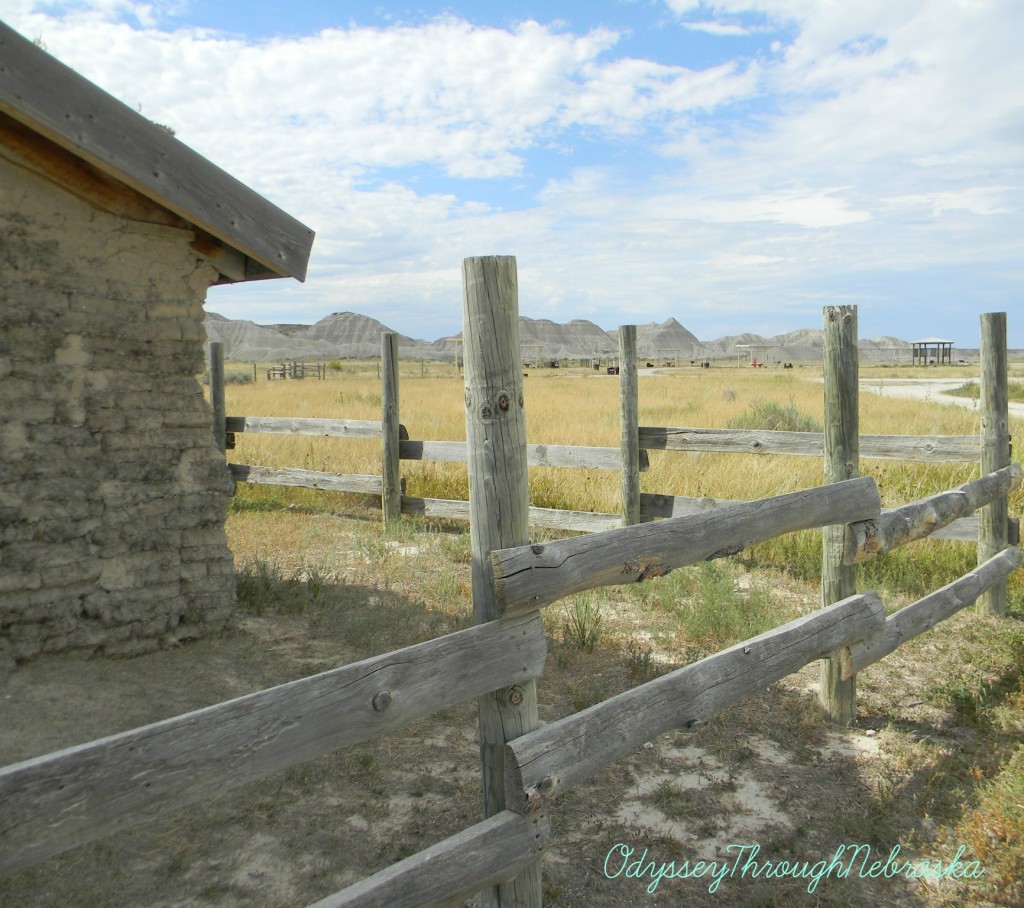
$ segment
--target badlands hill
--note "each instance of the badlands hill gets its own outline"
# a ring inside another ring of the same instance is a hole
[[[393,330],[373,318],[350,312],[333,313],[311,326],[262,326],[250,321],[229,319],[208,312],[205,323],[209,340],[222,342],[227,360],[259,362],[298,360],[368,359],[380,355],[380,333]],[[754,355],[763,360],[796,361],[822,358],[822,331],[804,329],[768,338],[754,334],[740,334],[702,342],[673,317],[663,322],[637,325],[638,356],[647,360],[674,360],[717,359]],[[618,331],[608,332],[588,320],[575,320],[562,324],[545,319],[519,318],[524,361],[616,356],[618,349]],[[429,360],[452,359],[459,344],[460,335],[430,342],[399,335],[400,356]],[[910,344],[892,337],[860,341],[861,357],[866,360],[909,360]]]

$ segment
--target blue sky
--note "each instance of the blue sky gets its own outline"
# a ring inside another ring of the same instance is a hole
[[[136,0],[0,0],[1,18],[121,100],[175,130],[179,138],[318,231],[307,282],[271,281],[212,289],[206,308],[236,319],[311,323],[334,311],[361,311],[406,334],[431,340],[461,329],[461,260],[468,255],[512,254],[518,257],[521,313],[535,318],[590,319],[605,328],[676,318],[703,340],[743,332],[771,334],[820,325],[823,305],[857,303],[861,337],[940,335],[976,347],[980,312],[1008,311],[1011,347],[1024,348],[1024,57],[1019,51],[1024,5],[1017,0],[859,0],[855,3],[785,0],[393,3]]]

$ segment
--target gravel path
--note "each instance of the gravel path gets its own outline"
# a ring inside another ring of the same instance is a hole
[[[964,407],[974,410],[978,410],[978,401],[968,398],[951,396],[948,392],[964,385],[964,379],[914,379],[889,378],[860,380],[860,389],[884,396],[928,400],[945,404]],[[1024,417],[1024,403],[1009,402],[1009,414],[1019,417]]]

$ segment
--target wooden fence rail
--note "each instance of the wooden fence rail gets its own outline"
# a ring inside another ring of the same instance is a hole
[[[0,873],[9,874],[106,834],[163,815],[297,762],[371,738],[473,697],[481,698],[481,737],[488,819],[318,902],[315,907],[445,904],[482,890],[505,906],[533,908],[541,903],[539,857],[549,835],[545,808],[559,795],[652,738],[673,728],[691,728],[808,663],[831,654],[843,681],[978,598],[992,595],[1024,561],[1020,548],[1005,546],[1008,514],[997,505],[1021,482],[1021,469],[1008,464],[1008,439],[998,386],[986,404],[989,476],[883,515],[875,481],[857,477],[760,501],[722,505],[710,500],[647,496],[647,513],[694,506],[699,512],[540,545],[523,544],[527,519],[545,519],[545,509],[527,508],[524,470],[529,459],[511,355],[517,349],[514,259],[466,260],[467,394],[474,407],[462,453],[474,471],[472,503],[401,497],[402,512],[470,509],[474,543],[474,607],[477,627],[110,737],[0,768]],[[1003,546],[967,575],[889,617],[874,591],[855,595],[558,721],[538,728],[534,685],[543,670],[547,647],[539,608],[580,589],[652,579],[687,563],[734,553],[749,544],[802,528],[850,526],[846,550],[853,560],[882,553],[981,507],[989,510],[981,525],[988,546]],[[384,422],[226,417],[222,430],[382,438],[396,435],[397,411],[384,406]],[[244,481],[312,484],[316,489],[356,484],[361,492],[383,493],[384,479],[232,465],[233,475]],[[688,430],[636,430],[641,447],[658,447],[683,451]],[[781,433],[760,434],[758,451],[782,444]],[[571,457],[536,445],[533,458]],[[1006,324],[995,321],[986,337],[995,344]],[[581,519],[622,521],[620,515],[579,515]],[[634,510],[632,490],[623,489],[626,511]],[[847,476],[856,472],[855,455],[848,454]],[[871,457],[870,444],[860,437],[860,454]]]
[[[885,610],[876,593],[866,591],[655,679],[512,741],[507,745],[506,802],[509,808],[522,813],[542,808],[546,803],[661,733],[679,728],[694,728],[727,708],[832,651],[848,647],[879,632],[885,624]]]
[[[994,585],[1003,581],[1022,564],[1022,555],[1020,547],[1010,547],[990,559],[971,572],[897,612],[887,618],[883,632],[879,636],[861,642],[850,648],[850,660],[844,665],[843,674],[848,677],[889,654],[906,641],[925,632],[963,608],[975,602]]]
[[[880,514],[880,498],[874,479],[865,477],[690,516],[622,528],[598,534],[492,551],[491,556],[497,598],[505,615],[542,607],[570,594],[606,585],[636,582],[665,574],[676,568],[712,558],[734,554],[747,546],[790,532],[865,519]]]
[[[970,515],[1000,496],[1004,496],[1020,485],[1024,472],[1018,463],[966,483],[954,490],[947,491],[884,513],[877,518],[853,523],[849,526],[845,541],[844,563],[848,565],[862,563],[882,555],[895,548],[926,537],[957,519]]]
[[[295,763],[396,730],[417,719],[503,686],[524,684],[541,676],[547,648],[539,614],[486,624],[146,726],[0,769],[0,874],[9,874],[75,846],[176,810]]]
[[[639,431],[641,449],[655,450],[749,454],[764,454],[824,457],[824,433],[768,430],[648,427],[640,426]],[[977,436],[930,436],[860,435],[861,457],[916,462],[978,462],[981,450],[981,439]]]

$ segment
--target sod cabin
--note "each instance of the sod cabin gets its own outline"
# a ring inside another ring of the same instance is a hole
[[[17,663],[43,653],[79,649],[106,654],[135,654],[222,629],[234,607],[234,575],[224,524],[233,484],[212,429],[213,415],[197,377],[204,365],[203,303],[211,285],[279,277],[304,280],[313,232],[174,138],[170,131],[142,117],[0,22],[0,679]]]

